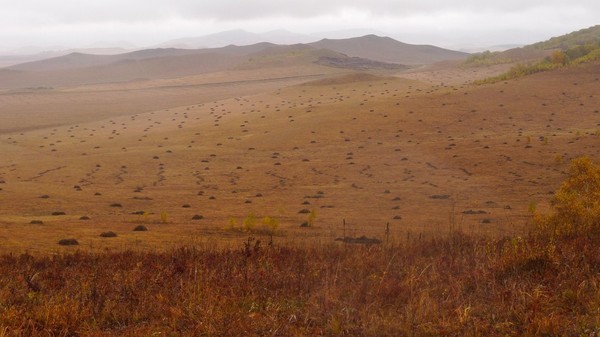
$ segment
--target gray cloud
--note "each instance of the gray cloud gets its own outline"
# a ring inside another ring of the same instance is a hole
[[[428,40],[414,42],[451,44],[447,41],[452,38],[457,43],[482,37],[494,37],[493,41],[503,42],[542,38],[546,35],[558,34],[600,23],[600,0],[508,0],[498,1],[476,0],[306,0],[302,1],[276,0],[201,0],[107,0],[95,1],[73,0],[19,0],[3,4],[0,13],[0,50],[20,44],[63,44],[74,41],[91,43],[98,40],[129,39],[139,43],[160,42],[160,39],[207,34],[222,30],[237,28],[256,30],[288,29],[303,33],[324,30],[367,28],[378,31],[384,31],[408,38],[423,38]]]
[[[495,1],[473,0],[429,0],[425,1],[403,0],[307,0],[300,1],[280,0],[211,0],[205,1],[183,0],[120,0],[85,1],[69,0],[20,0],[3,6],[4,17],[14,14],[13,18],[19,19],[23,17],[43,23],[56,22],[67,23],[119,21],[123,22],[155,20],[171,17],[179,17],[191,19],[212,19],[223,21],[261,19],[277,16],[301,18],[317,16],[335,15],[345,9],[353,9],[370,13],[376,16],[406,17],[416,14],[433,14],[443,12],[457,12],[464,11],[505,13],[518,12],[542,8],[580,7],[597,14],[600,12],[600,0],[578,0],[566,2],[562,0],[511,0]]]

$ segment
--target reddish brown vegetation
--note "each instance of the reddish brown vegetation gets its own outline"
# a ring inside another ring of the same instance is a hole
[[[17,256],[5,255],[0,258],[0,328],[1,336],[148,336],[155,333],[191,336],[266,335],[429,336],[577,335],[596,336],[600,328],[600,246],[593,238],[579,237],[552,243],[539,239],[489,239],[455,234],[447,238],[410,244],[363,247],[331,245],[312,248],[262,247],[255,245],[248,250],[179,249],[168,253],[146,253],[128,252],[93,254],[82,252],[50,257]]]

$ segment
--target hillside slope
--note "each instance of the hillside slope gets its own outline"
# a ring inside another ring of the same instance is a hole
[[[52,87],[129,81],[143,79],[171,78],[195,75],[229,69],[244,69],[261,66],[276,67],[304,64],[317,64],[328,67],[360,70],[395,71],[406,69],[406,65],[418,65],[447,60],[464,59],[468,54],[435,47],[405,44],[390,38],[369,35],[363,37],[335,40],[326,39],[311,44],[279,45],[264,42],[245,46],[230,45],[225,47],[209,49],[187,49],[165,48],[141,50],[117,55],[96,55],[77,53],[12,66],[4,69],[5,76],[0,80],[0,89]]]
[[[403,64],[408,65],[416,65],[427,64],[449,60],[457,60],[466,58],[470,54],[445,49],[429,45],[413,45],[400,42],[388,37],[381,37],[374,35],[367,35],[367,36],[345,39],[326,39],[308,44],[317,48],[328,49],[352,56],[360,57],[377,61]]]
[[[150,100],[161,94],[166,100],[180,90],[188,101],[181,99],[164,108],[138,114],[133,101],[128,115],[96,119],[35,130],[21,129],[0,135],[0,149],[6,164],[0,166],[1,191],[0,236],[19,237],[20,245],[34,251],[45,251],[68,233],[84,245],[98,248],[134,245],[151,250],[190,238],[204,237],[225,244],[247,233],[227,230],[230,223],[237,228],[250,213],[279,219],[280,241],[297,242],[320,240],[328,241],[339,235],[344,218],[350,235],[381,236],[388,221],[394,238],[447,232],[453,225],[467,231],[493,234],[522,233],[530,218],[527,205],[534,204],[541,210],[564,176],[568,160],[583,155],[600,158],[596,121],[600,102],[597,90],[600,64],[589,64],[490,85],[445,87],[396,78],[347,75],[297,86],[272,88],[260,94],[244,95],[233,83],[223,87],[238,95],[224,100],[195,99],[205,88],[192,92],[186,87],[148,91],[138,100]],[[130,231],[132,223],[142,222],[151,228],[142,239]],[[98,237],[98,230],[119,232],[119,240],[107,242]],[[94,107],[67,102],[64,109],[74,114]],[[300,227],[312,210],[317,213],[314,228]],[[70,96],[55,95],[41,111],[46,111]],[[95,104],[104,109],[109,102],[108,93]],[[168,225],[160,225],[160,213],[168,213]],[[27,226],[31,220],[42,220],[47,226]],[[37,95],[19,96],[33,105]],[[52,216],[55,211],[66,212],[65,216]],[[147,219],[139,215],[139,211],[149,212]],[[191,220],[196,215],[203,215],[202,221]],[[85,215],[91,220],[78,220]]]
[[[572,32],[567,34],[556,37],[553,37],[548,40],[532,44],[526,47],[528,48],[543,49],[541,50],[557,49],[566,50],[570,48],[587,44],[596,44],[600,43],[600,25],[596,25],[591,27]]]
[[[314,68],[336,68],[356,70],[397,71],[406,68],[401,65],[348,56],[339,52],[316,48],[306,44],[288,45],[274,45],[267,42],[246,46],[229,46],[221,48],[196,50],[164,49],[143,50],[119,55],[91,55],[76,53],[60,57],[23,64],[3,69],[4,74],[0,82],[0,89],[61,87],[105,83],[185,77],[230,70],[242,70],[263,68],[265,73],[269,73],[269,69],[286,67],[305,68],[311,73]]]
[[[171,78],[195,75],[227,69],[241,60],[240,56],[212,53],[206,53],[186,54],[137,59],[105,57],[98,57],[94,55],[71,55],[52,60],[51,64],[40,61],[37,66],[30,66],[40,70],[16,70],[12,67],[5,70],[6,74],[0,83],[0,89],[51,87],[75,86],[80,85],[166,78]]]
[[[466,60],[465,64],[472,65],[481,65],[485,66],[489,65],[507,63],[529,63],[542,60],[551,55],[553,51],[558,49],[564,52],[580,48],[596,48],[600,43],[600,25],[584,29],[548,39],[548,40],[539,42],[522,47],[509,49],[501,52],[486,52],[474,54]]]

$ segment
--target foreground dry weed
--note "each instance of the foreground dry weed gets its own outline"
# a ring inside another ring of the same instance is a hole
[[[343,335],[352,336],[460,336],[555,335],[597,336],[600,330],[600,247],[594,239],[580,237],[551,242],[532,238],[492,239],[473,237],[457,233],[447,238],[398,246],[350,246],[332,245],[315,248],[292,248],[255,245],[250,249],[216,251],[183,248],[167,253],[142,253],[128,252],[93,254],[82,252],[49,257],[4,255],[0,259],[0,332],[5,336],[134,336],[167,335],[202,336],[276,335],[285,336]]]

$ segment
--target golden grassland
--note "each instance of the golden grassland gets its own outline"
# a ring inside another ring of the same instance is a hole
[[[356,246],[327,244],[309,247],[287,247],[276,242],[265,242],[249,237],[240,247],[222,250],[206,244],[201,248],[179,248],[160,253],[126,251],[96,254],[84,251],[41,257],[8,254],[0,257],[0,336],[148,336],[153,335],[218,336],[441,336],[598,336],[600,332],[600,234],[600,168],[587,157],[572,161],[568,178],[553,197],[553,211],[546,215],[537,215],[529,236],[493,238],[454,232],[441,239],[412,238],[403,243],[389,242],[382,244]]]
[[[556,336],[596,336],[600,335],[600,254],[598,218],[600,213],[600,170],[593,160],[599,158],[599,63],[591,63],[483,86],[465,84],[455,68],[408,74],[405,78],[349,74],[333,78],[317,73],[270,82],[275,73],[254,73],[258,82],[239,84],[240,92],[232,96],[232,87],[218,82],[238,75],[226,74],[189,78],[181,81],[207,81],[205,90],[165,81],[99,85],[83,87],[3,93],[0,98],[18,112],[0,134],[0,336],[265,336]],[[56,125],[48,127],[48,112],[59,111]],[[132,230],[143,225],[147,231]]]
[[[72,237],[91,252],[120,249],[169,249],[177,245],[219,241],[217,245],[235,244],[245,233],[227,230],[231,217],[240,222],[250,214],[278,219],[279,238],[287,244],[318,241],[327,242],[343,235],[343,219],[352,235],[381,238],[389,222],[390,236],[400,241],[408,235],[436,236],[458,228],[467,233],[525,234],[530,203],[546,209],[549,193],[559,185],[570,159],[583,155],[598,156],[598,63],[490,85],[434,85],[414,80],[387,77],[351,76],[296,85],[250,95],[210,101],[198,96],[198,103],[103,119],[51,127],[0,134],[3,161],[0,166],[0,235],[4,252],[53,253],[71,249],[57,245],[58,240]],[[315,224],[309,228],[298,227],[308,219],[304,210],[317,212]],[[135,105],[137,95],[156,100],[143,88],[127,102]],[[63,106],[64,101],[51,95],[43,101]],[[131,230],[140,223],[150,228],[142,234]],[[106,87],[104,100],[120,101]],[[98,236],[109,230],[119,235],[109,239]],[[85,105],[71,107],[65,114],[87,109]],[[23,108],[36,99],[32,96],[20,103]],[[169,93],[154,88],[156,95],[169,97]],[[168,218],[163,222],[159,215],[166,212]]]
[[[127,251],[99,254],[80,252],[43,257],[27,255],[5,255],[1,257],[0,336],[147,336],[151,335],[218,336],[264,335],[285,336],[500,336],[515,335],[524,336],[557,335],[596,336],[600,333],[599,297],[600,249],[596,238],[580,236],[552,241],[530,238],[487,239],[456,233],[443,239],[415,240],[411,243],[358,247],[327,245],[310,248],[292,248],[253,242],[246,248],[223,250],[182,248],[162,253],[144,253]]]

